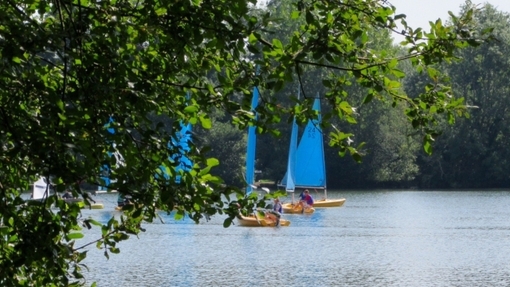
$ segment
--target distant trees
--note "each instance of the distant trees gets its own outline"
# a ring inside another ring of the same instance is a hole
[[[431,180],[426,184],[432,184],[442,182],[443,187],[506,187],[510,186],[509,162],[510,154],[508,147],[510,146],[510,88],[508,81],[510,74],[510,15],[499,11],[487,3],[483,8],[475,13],[476,23],[483,29],[494,28],[493,32],[495,40],[475,48],[470,48],[457,52],[462,61],[457,61],[450,65],[444,65],[443,68],[452,80],[454,94],[465,96],[467,104],[473,107],[470,111],[470,117],[466,119],[460,119],[454,127],[444,127],[445,131],[435,146],[437,152],[429,159],[423,159],[422,174]]]

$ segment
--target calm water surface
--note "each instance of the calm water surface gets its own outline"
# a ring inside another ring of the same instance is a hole
[[[89,283],[96,281],[99,286],[370,286],[510,286],[510,192],[498,191],[474,192],[373,191],[369,192],[331,192],[327,194],[331,198],[345,197],[347,201],[343,207],[319,209],[312,215],[284,215],[292,222],[290,227],[272,228],[254,228],[235,226],[226,229],[222,227],[223,218],[218,216],[209,221],[197,225],[188,219],[176,222],[170,217],[163,215],[165,223],[145,224],[147,231],[136,238],[120,243],[121,253],[106,259],[101,250],[91,247],[85,262],[91,270],[86,274]],[[98,195],[105,205],[105,210],[85,210],[84,216],[95,214],[103,222],[120,213],[113,211],[117,195]],[[83,243],[98,237],[99,231],[88,231]]]

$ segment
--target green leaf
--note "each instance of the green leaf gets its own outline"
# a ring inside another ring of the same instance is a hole
[[[84,237],[85,236],[81,233],[71,233],[67,234],[66,238],[68,241],[71,240],[76,239],[80,239]]]
[[[251,33],[249,36],[248,41],[249,39],[249,43],[253,45],[254,44],[258,41],[258,40],[254,33]]]
[[[101,226],[103,225],[99,222],[91,218],[87,219],[86,220],[86,221],[96,226]]]
[[[233,222],[231,218],[227,218],[224,220],[223,227],[226,228],[232,225]]]
[[[281,41],[275,38],[275,39],[272,40],[272,42],[273,46],[277,48],[278,49],[283,49],[283,45],[282,45]]]
[[[194,105],[189,105],[191,106],[187,106],[184,110],[185,113],[191,114],[196,113],[199,109],[198,107]]]
[[[220,162],[219,161],[218,159],[214,158],[208,158],[207,161],[207,166],[214,167],[214,166],[218,166]]]
[[[307,9],[305,16],[305,17],[307,24],[312,25],[314,23],[315,19],[311,12],[308,10]]]
[[[184,211],[180,210],[177,210],[177,211],[174,216],[174,219],[177,220],[181,220],[183,219],[185,214],[184,215]]]
[[[431,67],[428,67],[427,70],[429,77],[433,79],[436,79],[438,75],[438,71],[435,69]]]
[[[3,236],[7,235],[10,229],[9,227],[5,226],[0,226],[0,235],[4,235]]]
[[[202,115],[199,117],[202,127],[205,129],[211,129],[212,125],[212,122],[210,118],[206,115]]]
[[[58,107],[61,111],[64,111],[64,104],[62,100],[58,99],[56,103]]]
[[[362,162],[362,158],[360,154],[358,153],[354,153],[350,155],[352,156],[352,157],[357,163],[361,163]]]
[[[163,15],[167,13],[167,9],[163,7],[160,8],[155,11],[157,16],[159,16]]]
[[[364,97],[363,104],[367,104],[372,101],[373,97],[373,94],[372,93],[368,94],[365,98]]]
[[[403,78],[407,75],[402,71],[397,69],[393,69],[392,68],[391,73],[398,78]]]
[[[429,135],[426,135],[424,138],[423,145],[424,151],[429,155],[431,155],[433,152],[432,145],[432,141]]]

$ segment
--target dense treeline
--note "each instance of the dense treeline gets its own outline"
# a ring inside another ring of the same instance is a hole
[[[445,132],[438,140],[435,154],[431,157],[420,156],[421,178],[416,179],[418,184],[428,187],[465,188],[472,187],[505,188],[510,186],[509,161],[510,132],[509,127],[510,87],[508,82],[510,70],[510,19],[508,14],[497,11],[493,6],[487,4],[476,18],[482,27],[494,27],[495,41],[481,46],[476,49],[467,49],[459,54],[463,60],[444,67],[451,78],[453,88],[456,93],[465,97],[467,104],[473,106],[470,119],[461,119],[455,126],[445,128]],[[412,83],[406,85],[411,87]]]
[[[366,142],[361,164],[347,156],[338,156],[338,149],[328,147],[328,138],[325,137],[328,188],[354,188],[505,188],[510,186],[510,155],[507,148],[510,144],[509,110],[510,100],[508,77],[510,70],[510,19],[508,14],[497,10],[488,3],[483,8],[476,12],[475,18],[481,28],[494,27],[495,40],[482,46],[465,49],[458,53],[458,61],[443,64],[437,67],[449,76],[455,94],[465,98],[466,104],[472,107],[469,118],[458,118],[455,125],[449,125],[446,121],[438,123],[443,133],[434,138],[434,152],[429,156],[422,148],[422,141],[401,111],[402,107],[381,99],[383,104],[370,104],[361,106],[365,93],[363,88],[355,84],[346,88],[360,104],[360,109],[355,107],[357,125],[337,121],[332,124],[357,135],[352,139],[355,143]],[[220,159],[222,167],[219,173],[227,183],[242,184],[245,147],[241,143],[246,139],[244,131],[220,124],[212,127],[218,134],[207,139],[212,148],[211,154]],[[290,128],[290,117],[277,127],[282,131],[279,136],[264,135],[258,138],[256,168],[262,171],[258,178],[279,181],[285,172]],[[407,63],[401,62],[401,69],[411,75],[402,84],[402,89],[411,97],[418,95],[426,84],[432,89],[437,87],[428,75],[417,73],[408,68]],[[310,97],[317,93],[323,97],[326,90],[322,81],[325,75],[316,70],[308,70],[301,75],[306,95]],[[372,32],[371,47],[397,54],[404,49],[395,44],[387,30]],[[297,88],[297,84],[286,88],[277,95],[282,105],[292,104],[291,96]],[[285,19],[287,2],[282,3],[270,2],[268,9]],[[270,31],[284,42],[288,41],[286,24],[280,24],[277,30]],[[229,120],[225,115],[216,115],[218,122]],[[327,104],[323,104],[323,109],[331,109]]]

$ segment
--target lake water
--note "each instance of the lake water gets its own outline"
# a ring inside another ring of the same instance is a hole
[[[285,215],[291,222],[291,226],[278,228],[222,227],[223,218],[219,216],[197,225],[188,219],[176,222],[170,217],[164,216],[165,223],[145,224],[146,232],[125,242],[120,243],[121,253],[106,259],[101,251],[92,246],[85,262],[91,270],[85,274],[89,283],[96,281],[99,286],[368,286],[510,286],[510,191],[448,191],[376,191],[328,192],[330,198],[346,197],[347,201],[343,207],[318,209],[311,215]],[[114,210],[116,195],[98,195],[105,205],[105,210],[86,210],[83,215],[93,214],[105,223],[111,216],[120,214]],[[87,232],[86,240],[97,238],[100,231]]]

